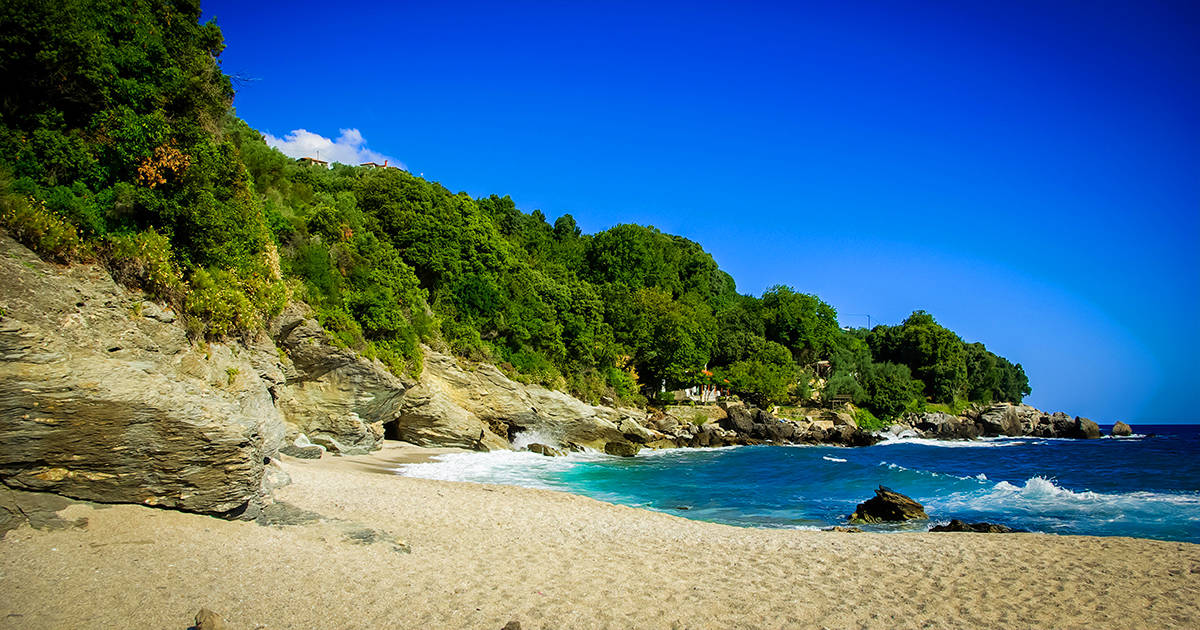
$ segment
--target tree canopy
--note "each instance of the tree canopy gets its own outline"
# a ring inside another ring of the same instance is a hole
[[[968,344],[920,310],[898,326],[846,331],[838,327],[836,310],[816,296],[779,284],[757,297],[738,293],[734,281],[698,243],[645,226],[626,224],[586,235],[569,213],[549,222],[541,211],[522,212],[508,196],[473,197],[394,168],[306,165],[275,151],[231,109],[234,92],[218,61],[224,43],[215,23],[202,24],[195,0],[16,0],[0,5],[0,82],[13,88],[0,93],[0,224],[50,258],[99,258],[120,278],[178,304],[193,335],[217,337],[255,331],[289,299],[306,301],[338,342],[401,371],[420,372],[422,343],[498,364],[516,378],[562,388],[592,401],[608,396],[634,403],[668,389],[710,382],[762,405],[808,400],[816,384],[828,399],[841,394],[887,418],[930,401],[1019,400],[1030,392],[1024,369],[976,343]]]

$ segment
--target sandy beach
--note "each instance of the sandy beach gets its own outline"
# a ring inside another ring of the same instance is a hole
[[[59,514],[66,520],[87,519],[86,527],[50,531],[21,526],[0,541],[0,628],[187,628],[201,606],[217,611],[232,628],[500,628],[514,619],[524,628],[1173,628],[1200,627],[1200,545],[1135,539],[1019,534],[861,534],[736,528],[619,506],[559,492],[404,478],[389,473],[396,464],[429,456],[431,450],[393,445],[372,456],[284,461],[293,483],[275,492],[288,506],[272,514],[273,526],[136,506],[71,505]]]

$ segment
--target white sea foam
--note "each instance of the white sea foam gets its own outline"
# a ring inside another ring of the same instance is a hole
[[[1122,493],[1102,493],[1091,491],[1075,491],[1061,487],[1054,480],[1039,476],[1035,476],[1018,485],[1002,480],[986,491],[954,494],[932,501],[943,514],[966,510],[1003,513],[1019,513],[1035,516],[1080,518],[1085,517],[1105,519],[1110,521],[1131,518],[1138,520],[1153,516],[1200,522],[1200,493],[1173,493],[1142,491]]]
[[[561,444],[558,437],[546,432],[535,430],[529,430],[520,432],[514,435],[511,443],[513,450],[520,451],[525,449],[532,444],[541,444],[557,448],[561,448]]]
[[[822,459],[832,462],[844,463],[848,461],[846,459],[838,458],[827,456],[823,456]]]
[[[903,438],[887,439],[876,444],[876,446],[888,446],[904,444],[910,444],[948,448],[976,448],[1016,446],[1029,443],[1026,439],[1018,438],[980,438],[973,440],[944,440],[924,438],[904,437]]]
[[[567,489],[566,485],[556,480],[556,475],[567,470],[584,461],[595,461],[609,456],[596,453],[575,453],[561,457],[549,457],[526,451],[501,450],[484,453],[455,453],[437,456],[431,461],[400,466],[394,470],[400,475],[430,479],[500,484],[553,489]]]
[[[983,481],[987,480],[986,474],[982,473],[972,476],[961,476],[948,473],[943,473],[909,468],[893,463],[881,460],[878,465],[886,467],[892,470],[902,471],[934,477],[946,477],[964,480]]]

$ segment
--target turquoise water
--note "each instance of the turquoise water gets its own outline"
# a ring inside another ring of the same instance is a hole
[[[1123,535],[1200,543],[1200,425],[1140,425],[1135,437],[1080,440],[1032,438],[997,438],[966,442],[902,439],[862,448],[811,446],[760,446],[644,452],[635,458],[618,458],[590,452],[554,459],[522,451],[446,455],[433,462],[402,467],[400,474],[429,478],[508,484],[564,490],[615,503],[662,511],[690,518],[742,526],[785,528],[820,528],[847,522],[845,517],[881,483],[923,503],[934,524],[954,518],[1000,523],[1033,531],[1064,534]],[[926,529],[929,523],[873,527],[880,531]]]

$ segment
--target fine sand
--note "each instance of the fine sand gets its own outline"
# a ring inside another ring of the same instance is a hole
[[[294,484],[276,491],[277,498],[295,508],[275,510],[274,520],[301,524],[267,526],[136,506],[71,505],[60,513],[66,519],[88,518],[87,529],[35,530],[23,525],[0,540],[0,628],[186,628],[201,606],[217,611],[232,628],[477,628],[498,630],[511,620],[530,628],[1200,628],[1200,545],[1135,539],[1018,534],[858,534],[734,528],[608,504],[564,493],[509,487],[412,479],[379,473],[399,463],[428,455],[425,450],[392,446],[375,456],[284,462]],[[305,511],[321,516],[305,523]]]

